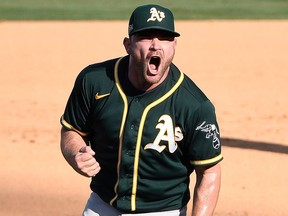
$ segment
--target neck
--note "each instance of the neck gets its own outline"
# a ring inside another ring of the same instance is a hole
[[[134,69],[130,67],[129,66],[128,74],[128,78],[130,82],[134,87],[135,88],[140,91],[148,91],[153,89],[160,85],[166,78],[168,74],[169,68],[165,71],[162,77],[158,80],[154,82],[150,81],[148,81],[142,76],[144,75],[140,73]]]

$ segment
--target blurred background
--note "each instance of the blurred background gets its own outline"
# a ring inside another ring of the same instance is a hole
[[[127,36],[128,22],[131,13],[136,6],[148,3],[143,0],[127,1],[77,0],[0,0],[0,90],[0,140],[2,148],[0,152],[0,191],[0,215],[12,216],[80,215],[90,193],[89,179],[79,175],[72,170],[61,155],[59,144],[60,119],[77,75],[83,68],[89,64],[125,55],[125,51],[122,44],[123,38]],[[151,2],[171,8],[176,20],[176,30],[181,33],[174,62],[182,71],[192,78],[207,95],[215,105],[221,132],[224,159],[222,165],[223,174],[221,191],[215,215],[234,216],[279,216],[287,214],[286,196],[288,189],[286,184],[288,179],[286,169],[288,149],[287,127],[288,123],[287,99],[288,63],[287,59],[288,47],[288,0],[160,0]],[[196,176],[191,175],[191,190]]]

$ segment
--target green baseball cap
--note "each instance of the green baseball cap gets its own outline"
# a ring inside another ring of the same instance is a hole
[[[129,36],[130,36],[137,32],[154,29],[155,30],[161,30],[170,33],[176,37],[180,36],[180,34],[175,31],[174,24],[174,17],[172,12],[168,9],[159,5],[150,4],[137,7],[133,12],[130,18],[129,23],[128,32]]]

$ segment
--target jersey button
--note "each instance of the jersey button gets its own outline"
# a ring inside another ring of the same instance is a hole
[[[136,97],[135,100],[136,104],[137,103],[139,102],[139,98]]]
[[[127,178],[132,178],[132,174],[128,173],[126,175]]]
[[[134,130],[135,126],[133,123],[130,127],[131,130]]]
[[[131,156],[132,155],[132,151],[130,150],[129,150],[125,153],[129,156]]]

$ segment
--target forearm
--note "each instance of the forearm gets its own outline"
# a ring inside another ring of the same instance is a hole
[[[77,133],[73,131],[69,131],[63,128],[61,130],[61,143],[60,141],[61,147],[61,151],[64,157],[71,167],[76,171],[82,175],[84,175],[78,167],[76,162],[75,159],[76,155],[78,154],[80,149],[84,146],[86,146],[86,144],[82,137]]]
[[[202,173],[201,170],[196,173],[197,175],[196,185],[195,185],[193,201],[192,216],[209,216],[213,215],[214,210],[216,206],[220,189],[221,181],[221,173],[220,164],[218,164],[206,170]]]

